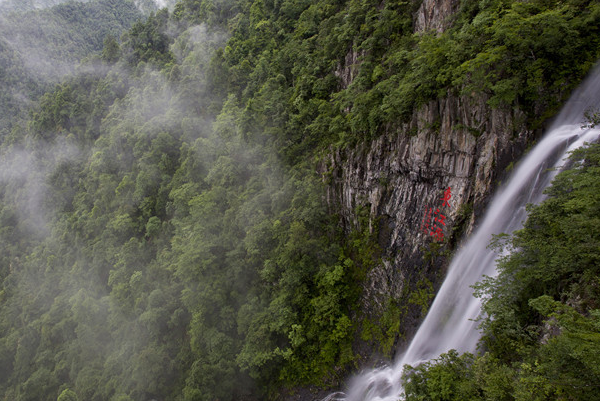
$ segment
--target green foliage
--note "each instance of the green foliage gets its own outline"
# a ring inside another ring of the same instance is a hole
[[[102,60],[109,63],[113,63],[119,60],[120,56],[121,56],[120,52],[121,52],[120,46],[117,41],[116,38],[111,35],[107,35],[103,43]]]
[[[478,399],[477,387],[473,386],[474,374],[471,368],[473,361],[473,356],[469,354],[458,355],[456,351],[453,350],[448,353],[441,356],[437,359],[424,363],[415,368],[406,365],[403,372],[403,379],[405,383],[405,395],[407,401],[427,400],[436,401],[465,400],[473,400]]]
[[[160,67],[174,61],[174,57],[169,48],[171,41],[166,32],[169,18],[168,10],[164,9],[152,14],[144,21],[138,21],[132,27],[123,37],[124,42],[122,47],[125,59],[132,66],[136,66],[141,62],[150,62]]]
[[[382,315],[376,317],[368,318],[362,321],[361,339],[371,344],[384,355],[391,357],[393,354],[395,345],[401,330],[402,321],[406,314],[406,306],[399,307],[397,302],[389,300],[383,309],[384,311]]]
[[[11,352],[10,343],[3,343],[0,357],[13,365],[0,384],[3,395],[15,390],[24,398],[55,397],[68,385],[79,398],[92,399],[212,399],[236,399],[275,390],[276,386],[340,381],[354,360],[352,316],[370,250],[357,239],[347,244],[322,203],[323,186],[305,165],[285,165],[275,156],[280,150],[269,138],[277,131],[263,130],[263,124],[280,125],[282,97],[271,96],[281,79],[265,84],[261,111],[251,112],[233,93],[229,95],[205,74],[212,69],[220,76],[223,38],[194,25],[172,39],[165,34],[173,20],[164,10],[135,25],[119,42],[109,36],[104,42],[101,61],[87,66],[87,73],[68,79],[42,97],[23,134],[32,143],[31,158],[44,166],[46,209],[42,217],[51,229],[29,246],[11,250],[9,237],[22,220],[5,207],[7,261],[13,265],[24,256],[28,268],[3,271],[5,305],[0,312],[1,334],[6,342],[12,335],[21,345]],[[58,160],[47,158],[43,146],[71,147],[73,152]],[[19,205],[9,196],[2,197],[8,205]],[[72,395],[68,389],[60,397]]]
[[[26,117],[31,105],[60,78],[72,72],[81,59],[101,50],[106,36],[117,37],[141,16],[132,2],[120,0],[95,0],[88,2],[71,2],[47,9],[33,10],[19,14],[14,13],[2,14],[0,20],[0,85],[3,89],[0,94],[0,106],[3,112],[0,118],[0,131],[2,138],[6,137],[13,127]],[[8,6],[5,1],[2,6]]]
[[[34,71],[34,78],[58,78],[72,71],[82,58],[102,49],[105,38],[108,34],[118,37],[141,16],[133,2],[120,0],[95,0],[88,3],[76,2],[67,2],[52,8],[11,15],[0,20],[0,36],[10,43],[14,50],[20,54],[24,62],[23,68]]]
[[[596,27],[599,14],[595,2],[532,2],[528,3],[492,1],[469,7],[466,2],[457,17],[458,22],[442,34],[432,33],[413,34],[411,20],[418,2],[376,3],[365,1],[350,1],[344,4],[326,2],[318,6],[302,3],[271,8],[260,3],[252,4],[248,13],[237,16],[231,25],[232,35],[223,53],[229,74],[229,89],[242,95],[242,102],[247,104],[247,130],[282,131],[276,136],[284,155],[292,161],[315,146],[333,144],[349,145],[376,137],[385,129],[406,121],[419,106],[449,93],[462,94],[485,93],[492,107],[519,107],[528,113],[531,120],[540,120],[551,114],[598,57]],[[271,114],[287,120],[283,124],[267,116]],[[297,16],[297,20],[290,20],[288,15]]]
[[[325,204],[325,189],[313,166],[324,149],[371,139],[409,116],[416,107],[449,92],[486,91],[493,106],[512,105],[549,110],[556,95],[562,96],[589,68],[597,53],[598,6],[591,1],[465,2],[455,25],[443,34],[413,34],[412,19],[419,2],[329,1],[252,1],[230,2],[186,0],[137,22],[121,37],[120,30],[138,17],[130,2],[106,0],[64,5],[30,14],[59,57],[69,62],[96,52],[77,72],[40,96],[26,122],[7,122],[0,153],[28,166],[0,183],[0,393],[5,399],[168,400],[225,400],[278,397],[282,388],[308,384],[324,387],[338,385],[357,361],[356,339],[381,342],[381,350],[389,354],[402,329],[401,320],[410,306],[424,313],[433,293],[430,281],[417,276],[417,292],[405,295],[406,305],[390,302],[382,316],[362,318],[358,310],[362,282],[382,255],[377,242],[377,222],[371,221],[368,209],[357,210],[358,226],[346,234]],[[450,353],[437,361],[409,371],[411,399],[474,399],[483,392],[493,399],[558,395],[567,393],[566,381],[578,386],[596,378],[597,324],[597,264],[594,207],[598,192],[593,151],[576,173],[561,175],[548,203],[574,195],[565,202],[532,210],[532,223],[513,241],[524,252],[506,261],[505,273],[481,286],[490,318],[484,321],[489,354],[479,359]],[[20,69],[24,54],[0,40],[0,60],[7,73],[0,76],[14,88],[40,92]],[[563,330],[538,349],[536,345],[548,318]],[[6,97],[6,104],[26,117],[20,104]],[[440,255],[435,243],[425,256],[430,262]],[[551,233],[564,242],[546,241]],[[576,395],[589,397],[585,388]]]
[[[421,315],[424,316],[426,315],[430,305],[435,295],[432,283],[426,279],[421,279],[417,284],[415,288],[411,293],[408,300],[408,304],[413,304],[421,308]]]

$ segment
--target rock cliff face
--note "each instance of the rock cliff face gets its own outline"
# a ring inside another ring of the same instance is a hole
[[[350,149],[332,151],[323,167],[324,178],[328,181],[327,201],[331,209],[341,214],[342,223],[347,231],[358,228],[358,210],[369,210],[369,228],[377,237],[381,252],[381,262],[369,271],[362,295],[362,310],[365,316],[381,317],[391,303],[403,306],[394,350],[411,336],[416,329],[444,276],[453,251],[463,236],[470,233],[482,214],[491,194],[513,161],[518,159],[535,134],[524,126],[525,116],[518,110],[491,109],[483,95],[449,96],[431,102],[413,113],[412,118],[398,129],[390,130],[372,142]],[[458,0],[423,0],[414,18],[414,32],[435,30],[439,33],[448,28],[459,5]],[[354,51],[349,53],[336,72],[345,87],[351,83],[359,68],[361,55]],[[359,351],[365,356],[371,354],[376,342]],[[412,301],[410,295],[423,290],[420,302]],[[449,193],[452,197],[445,202],[444,193]]]
[[[493,192],[507,175],[513,163],[520,158],[528,144],[540,133],[527,129],[525,115],[519,110],[491,109],[484,95],[458,96],[449,94],[444,98],[437,99],[414,111],[411,120],[398,128],[390,129],[374,141],[349,149],[332,150],[323,166],[324,180],[328,181],[327,202],[333,211],[340,213],[343,226],[347,232],[359,228],[358,212],[368,210],[369,228],[376,237],[381,250],[380,261],[368,272],[361,299],[362,315],[377,322],[392,305],[400,306],[394,311],[396,322],[394,345],[386,351],[381,348],[377,339],[357,342],[359,353],[374,363],[377,359],[377,349],[387,353],[399,350],[415,332],[444,277],[453,252],[478,223]],[[414,32],[436,31],[440,34],[451,25],[453,14],[458,10],[459,0],[423,0],[414,17]],[[362,55],[351,51],[336,71],[344,86],[348,87],[358,72]],[[443,198],[449,192],[450,199]]]
[[[452,21],[452,18],[458,9],[460,1],[454,0],[424,0],[416,14],[414,23],[415,31],[418,32],[423,32],[431,30],[442,32],[449,27]]]
[[[412,119],[398,130],[391,131],[370,143],[352,149],[332,151],[328,159],[329,173],[328,204],[341,212],[343,224],[349,230],[357,226],[356,210],[368,207],[371,230],[377,230],[379,244],[383,251],[381,264],[370,270],[364,289],[362,302],[363,310],[370,316],[382,314],[390,298],[399,304],[407,303],[407,296],[425,279],[436,287],[440,284],[450,259],[449,254],[458,244],[461,236],[470,232],[482,213],[490,195],[510,163],[518,158],[534,134],[523,126],[524,116],[519,111],[494,109],[487,106],[485,97],[448,97],[431,102],[413,113]],[[410,305],[406,314],[402,319],[401,339],[403,333],[408,336],[414,331],[421,316],[422,305]],[[444,193],[449,187],[451,198],[444,205]],[[430,234],[439,227],[442,231],[435,237]],[[436,216],[443,224],[435,223]]]

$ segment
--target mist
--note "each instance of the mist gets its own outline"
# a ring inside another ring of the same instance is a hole
[[[0,239],[5,302],[0,312],[0,321],[13,322],[1,329],[1,370],[6,373],[0,383],[5,398],[52,400],[72,388],[80,399],[146,400],[167,394],[179,375],[190,369],[193,360],[180,360],[177,356],[191,347],[185,339],[191,320],[198,327],[211,327],[213,318],[223,319],[225,308],[209,309],[189,293],[208,291],[206,276],[189,271],[189,259],[193,253],[183,242],[191,228],[196,234],[195,242],[215,241],[214,232],[206,231],[206,224],[219,224],[222,211],[211,216],[193,203],[210,196],[212,186],[221,198],[221,185],[242,185],[248,180],[260,182],[274,192],[281,177],[276,164],[269,167],[270,174],[265,175],[263,150],[236,137],[226,136],[213,126],[217,117],[206,109],[216,100],[207,82],[206,71],[217,49],[225,43],[227,35],[198,24],[175,36],[166,28],[163,33],[170,36],[172,53],[182,75],[147,62],[132,69],[125,60],[114,64],[60,60],[57,48],[33,41],[31,36],[3,30],[7,45],[21,56],[23,70],[44,84],[61,82],[40,101],[13,88],[14,98],[28,99],[33,110],[28,123],[15,125],[20,128],[4,135],[11,140],[3,145],[0,159],[1,217],[5,223]],[[252,229],[253,222],[249,212],[265,207],[251,197],[247,202],[237,202],[231,212],[245,215],[235,227],[243,233]],[[244,384],[236,391],[242,395],[253,387],[249,378],[237,371],[231,379]],[[231,283],[239,294],[249,292],[247,273]],[[224,319],[225,326],[210,328],[233,335],[236,330]],[[192,346],[200,356],[208,349],[198,341]],[[91,120],[79,111],[103,114],[101,119]],[[201,213],[186,223],[187,215]],[[204,195],[188,192],[192,187]],[[179,266],[170,272],[168,265]],[[235,244],[223,245],[234,250]]]
[[[7,12],[19,12],[39,9],[50,8],[57,5],[68,2],[77,2],[86,3],[94,0],[0,0],[0,11]],[[173,0],[132,0],[141,11],[146,12],[154,11],[161,8],[167,7],[171,7],[177,2]]]

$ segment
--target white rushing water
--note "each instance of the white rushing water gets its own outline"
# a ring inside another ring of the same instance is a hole
[[[484,275],[495,276],[497,254],[487,247],[493,234],[510,233],[521,228],[526,216],[525,206],[529,203],[539,203],[544,198],[543,191],[564,164],[569,151],[600,138],[599,129],[582,129],[583,114],[588,108],[600,107],[600,71],[597,67],[592,74],[571,97],[544,137],[521,161],[505,186],[501,188],[490,203],[484,218],[480,225],[453,258],[446,277],[425,319],[405,352],[399,356],[393,365],[365,372],[351,380],[347,392],[331,394],[326,400],[370,401],[396,401],[403,398],[401,378],[403,366],[407,364],[414,366],[454,349],[460,352],[475,352],[480,335],[475,320],[481,311],[481,300],[474,297],[471,286],[482,279]]]

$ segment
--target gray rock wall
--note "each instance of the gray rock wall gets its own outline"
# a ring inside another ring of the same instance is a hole
[[[390,298],[401,303],[422,277],[432,281],[436,287],[440,284],[450,258],[443,251],[451,251],[458,245],[461,235],[468,234],[481,216],[489,197],[509,164],[520,156],[533,133],[523,127],[524,116],[519,111],[491,109],[483,97],[448,97],[431,102],[414,113],[412,119],[399,129],[388,132],[372,142],[350,149],[332,151],[324,165],[323,172],[328,181],[327,201],[330,207],[341,214],[342,223],[348,232],[358,225],[357,208],[368,208],[372,231],[378,227],[378,241],[383,250],[382,261],[369,272],[364,288],[362,303],[363,312],[371,316],[381,314]],[[441,243],[422,228],[426,212],[430,207],[445,215],[444,237]],[[421,318],[421,308],[414,305],[404,319],[402,333],[410,336]],[[424,257],[435,242],[441,244],[437,258]],[[442,206],[444,191],[451,188],[451,198],[446,206]]]
[[[441,33],[451,25],[453,15],[455,14],[458,9],[460,2],[459,0],[423,0],[423,1],[415,16],[414,25],[415,32],[423,32],[431,30],[434,30]]]
[[[423,305],[411,304],[409,299],[422,283],[432,283],[434,291],[441,284],[452,253],[460,244],[460,240],[471,232],[483,213],[492,193],[506,174],[507,167],[521,156],[526,146],[535,136],[525,125],[525,116],[519,110],[491,109],[484,95],[460,96],[449,95],[429,103],[414,112],[409,122],[396,129],[391,129],[375,140],[350,149],[334,149],[322,165],[323,180],[328,183],[327,200],[332,212],[340,213],[343,226],[348,233],[358,227],[357,210],[368,209],[370,229],[376,234],[382,251],[381,260],[376,267],[371,269],[364,285],[361,303],[362,315],[377,319],[384,313],[391,300],[403,310],[394,350],[411,337],[423,317]],[[449,27],[459,6],[459,0],[423,0],[414,16],[414,32],[434,31],[439,34]],[[363,55],[352,49],[335,71],[344,87],[349,87],[358,72]],[[358,341],[357,347],[363,356],[371,355],[378,344],[365,345]],[[443,240],[431,235],[434,223],[442,230]],[[443,192],[450,187],[451,196],[448,205],[443,207]],[[433,220],[440,215],[444,216],[444,227]],[[424,226],[430,212],[429,232]],[[370,356],[374,362],[378,356]]]

